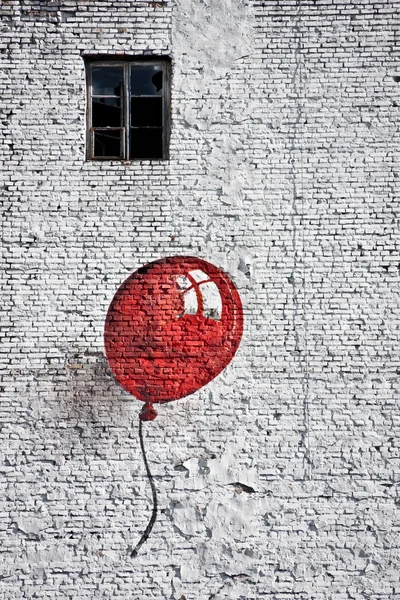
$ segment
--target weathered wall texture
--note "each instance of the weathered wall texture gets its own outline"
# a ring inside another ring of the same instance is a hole
[[[1,6],[2,172],[5,256],[2,335],[4,374],[1,426],[0,598],[8,599],[155,599],[159,600],[258,599],[400,599],[399,494],[399,287],[398,122],[400,99],[398,55],[399,1],[381,0],[247,0],[172,0],[161,2],[130,0],[3,0]],[[145,427],[146,445],[159,492],[160,514],[152,535],[136,559],[128,557],[149,519],[150,494],[139,449],[138,413],[142,405],[122,390],[112,377],[103,353],[103,327],[107,308],[118,286],[132,271],[151,260],[178,254],[199,256],[228,271],[238,287],[245,309],[245,334],[238,354],[223,374],[195,395],[162,407],[158,419]],[[85,162],[85,83],[83,53],[153,53],[173,56],[171,159],[166,162]]]

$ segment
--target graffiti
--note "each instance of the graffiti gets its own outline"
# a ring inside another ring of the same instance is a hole
[[[106,355],[114,375],[123,388],[140,400],[148,403],[144,420],[150,420],[155,417],[151,403],[161,403],[179,399],[195,392],[213,379],[230,363],[239,345],[243,330],[243,317],[241,301],[238,292],[227,275],[217,267],[199,258],[175,256],[153,262],[137,270],[118,289],[109,307],[105,327],[105,345]]]

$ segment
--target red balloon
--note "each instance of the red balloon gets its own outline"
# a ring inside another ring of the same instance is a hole
[[[105,323],[105,352],[114,375],[123,388],[140,400],[147,402],[142,420],[152,420],[156,414],[151,404],[179,399],[195,392],[214,378],[230,363],[239,345],[243,330],[243,318],[242,305],[238,292],[227,275],[217,267],[203,260],[192,257],[175,256],[153,262],[137,270],[121,285],[110,304]]]

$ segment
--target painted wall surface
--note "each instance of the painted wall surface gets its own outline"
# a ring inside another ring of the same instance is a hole
[[[0,407],[0,598],[15,599],[127,600],[322,599],[386,600],[400,598],[399,288],[400,284],[398,177],[399,88],[398,41],[400,2],[388,0],[218,0],[101,0],[3,0],[1,7],[1,179],[3,203],[2,339],[3,397]],[[128,554],[148,524],[150,493],[140,453],[137,417],[142,406],[115,382],[102,349],[106,311],[118,287],[136,268],[157,259],[178,254],[203,258],[227,272],[238,288],[244,306],[245,330],[237,355],[224,372],[194,395],[161,407],[157,420],[145,425],[145,441],[159,494],[160,514],[149,540],[133,560]],[[170,55],[172,59],[172,129],[169,161],[93,162],[85,161],[85,53]]]

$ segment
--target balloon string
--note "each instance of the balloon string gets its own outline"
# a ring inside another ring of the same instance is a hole
[[[157,495],[153,477],[150,470],[148,463],[143,440],[142,422],[143,421],[139,420],[139,433],[140,443],[141,449],[146,471],[147,476],[151,487],[152,492],[153,506],[152,514],[149,522],[145,530],[136,546],[131,553],[131,557],[136,557],[141,547],[146,541],[149,537],[157,517]]]

